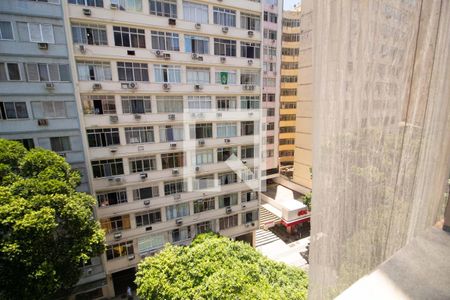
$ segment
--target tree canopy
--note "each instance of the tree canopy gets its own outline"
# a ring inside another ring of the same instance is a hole
[[[28,151],[18,142],[0,139],[0,299],[49,299],[63,295],[77,282],[80,276],[80,263],[102,252],[104,248],[104,233],[100,228],[99,223],[93,218],[92,207],[96,202],[93,197],[75,190],[80,181],[80,174],[72,169],[65,159],[51,151],[39,148]]]
[[[244,300],[265,299],[273,300],[280,299],[292,299],[299,300],[307,298],[307,277],[305,272],[300,269],[268,259],[248,244],[238,241],[233,241],[225,237],[220,237],[212,233],[198,235],[190,246],[175,246],[167,244],[163,250],[154,256],[145,258],[139,265],[136,279],[138,296],[142,299],[236,299]]]

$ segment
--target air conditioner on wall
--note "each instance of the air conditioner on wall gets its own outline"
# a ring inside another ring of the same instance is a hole
[[[168,117],[169,120],[175,120],[176,119],[176,115],[174,114],[169,114]]]

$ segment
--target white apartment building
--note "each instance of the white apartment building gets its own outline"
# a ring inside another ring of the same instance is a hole
[[[123,293],[133,280],[136,266],[141,259],[158,251],[167,243],[188,244],[196,234],[211,230],[233,238],[253,243],[255,229],[259,227],[258,220],[260,173],[269,169],[278,169],[276,137],[272,143],[263,142],[266,134],[275,137],[277,133],[278,72],[281,58],[281,42],[276,33],[282,22],[272,22],[282,8],[272,1],[266,4],[255,1],[207,0],[185,1],[177,0],[69,0],[63,4],[66,31],[69,36],[69,51],[82,132],[91,190],[99,201],[94,213],[106,231],[107,248],[102,260],[107,278],[105,287],[90,292],[89,297],[112,297]],[[273,100],[263,101],[262,80],[274,82],[263,93],[276,95]],[[277,64],[268,72],[263,72],[263,61]],[[261,108],[273,108],[269,115],[261,114]],[[270,12],[271,22],[265,20],[265,10]],[[266,50],[266,46],[278,49]],[[267,26],[267,36],[263,41]]]

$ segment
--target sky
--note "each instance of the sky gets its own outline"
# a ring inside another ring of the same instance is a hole
[[[290,10],[294,8],[292,7],[296,4],[297,4],[301,2],[301,0],[284,0],[284,5],[283,9],[286,10]]]

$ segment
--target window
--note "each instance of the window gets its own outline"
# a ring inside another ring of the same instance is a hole
[[[224,217],[219,219],[219,228],[220,230],[224,230],[229,228],[234,227],[238,225],[238,216],[236,213],[236,215]]]
[[[131,114],[141,114],[150,113],[152,112],[151,105],[151,101],[150,96],[121,96],[123,113],[126,114],[130,113]]]
[[[251,168],[247,168],[242,170],[241,171],[241,180],[247,181],[257,179],[257,169]],[[267,151],[272,151],[273,153],[273,150],[269,150]]]
[[[256,122],[252,121],[243,121],[245,122],[241,122],[241,134],[242,136],[249,135],[253,135],[258,132],[256,124]]]
[[[205,189],[214,188],[215,187],[215,183],[214,174],[209,174],[211,175],[205,175],[196,177],[193,182],[193,186],[194,190],[201,190]]]
[[[235,110],[237,106],[237,102],[236,97],[229,97],[217,96],[216,99],[217,106],[217,110],[222,111]]]
[[[155,210],[151,210],[144,213],[140,213],[135,216],[136,224],[137,227],[145,226],[160,222],[161,222],[161,210],[159,209],[153,209]]]
[[[241,57],[251,58],[258,59],[260,58],[260,45],[259,43],[241,42]]]
[[[298,56],[299,54],[299,48],[284,48],[283,46],[282,51],[282,55],[285,56],[285,55],[290,56]]]
[[[236,25],[236,12],[235,10],[227,9],[219,7],[213,7],[213,10],[214,24],[223,25],[221,26],[235,27]]]
[[[184,127],[181,125],[176,126],[168,125],[160,125],[159,131],[160,133],[160,142],[169,142],[180,141],[184,140]]]
[[[264,11],[264,21],[270,22],[273,23],[277,23],[277,14],[268,12],[266,11]]]
[[[264,29],[264,38],[274,40],[278,39],[277,38],[277,31],[266,29]]]
[[[134,254],[133,243],[132,241],[126,241],[128,242],[123,242],[111,245],[106,246],[106,254],[107,260],[110,260],[129,255]]]
[[[263,86],[266,87],[275,87],[276,85],[276,79],[274,78],[264,77],[263,80]]]
[[[271,116],[275,116],[275,108],[267,108],[266,111],[266,116],[270,117]]]
[[[281,102],[281,109],[295,109],[296,107],[296,102]]]
[[[209,150],[196,151],[195,154],[192,155],[192,165],[197,166],[214,163],[213,156],[213,150],[211,149]]]
[[[141,12],[142,10],[142,0],[111,0],[111,4],[116,4],[120,10],[127,11],[137,12]]]
[[[297,95],[297,89],[281,89],[281,96],[293,96]]]
[[[105,128],[101,129],[90,129],[86,130],[87,134],[88,141],[89,147],[105,147],[113,145],[119,145],[120,143],[119,132],[118,128]]]
[[[181,70],[180,66],[166,65],[157,65],[154,65],[155,81],[155,82],[162,83],[180,83],[181,81]]]
[[[28,138],[24,139],[15,139],[13,140],[21,143],[22,143],[24,147],[28,150],[33,149],[31,148],[35,148],[34,140],[31,138]]]
[[[100,219],[101,228],[105,230],[107,234],[108,233],[115,232],[123,230],[130,229],[131,228],[130,223],[129,215],[126,215],[122,216],[112,217],[104,219]]]
[[[106,26],[102,25],[94,24],[78,24],[74,23],[76,24],[72,24],[72,34],[73,42],[77,44],[100,45],[108,45],[107,38]]]
[[[156,157],[154,156],[151,156],[147,157],[142,157],[130,158],[129,161],[130,169],[130,173],[138,173],[156,170],[157,168],[156,161]]]
[[[26,119],[28,118],[28,114],[26,104],[26,102],[0,102],[0,106],[1,118],[4,119]]]
[[[196,200],[193,202],[194,209],[194,213],[198,213],[215,209],[215,198],[208,198],[204,199]]]
[[[264,4],[271,5],[277,6],[278,4],[278,0],[265,0],[264,2],[266,3]]]
[[[258,31],[260,31],[260,17],[257,15],[253,15],[249,14],[241,13],[241,28],[249,30]]]
[[[280,120],[283,121],[295,121],[296,119],[296,115],[294,114],[284,114],[280,115]]]
[[[108,81],[112,80],[111,69],[109,62],[90,62],[78,61],[77,66],[78,76],[80,81],[88,81],[86,80],[95,81]]]
[[[150,5],[150,14],[160,16],[172,18],[177,18],[177,4],[176,0],[151,0],[149,1]]]
[[[227,160],[233,155],[237,157],[238,153],[237,151],[237,147],[225,147],[221,148],[218,148],[217,151],[217,158],[218,162],[223,162]]]
[[[148,65],[144,63],[121,62],[117,62],[118,74],[120,82],[121,81],[141,81],[148,82],[149,80],[148,69]]]
[[[219,208],[222,208],[237,205],[238,201],[238,194],[236,193],[232,194],[231,194],[219,196]]]
[[[65,137],[52,137],[50,138],[51,150],[55,152],[64,152],[71,151],[71,147],[70,138],[67,136],[63,136]]]
[[[291,33],[293,34],[287,33],[283,33],[282,37],[282,41],[289,42],[296,42],[300,41],[300,34],[298,33]]]
[[[22,80],[21,75],[20,68],[18,63],[4,63],[0,62],[0,81],[18,81]]]
[[[33,111],[34,116],[36,119],[55,118],[63,118],[67,116],[66,111],[65,102],[59,101],[47,101],[43,102],[31,102],[31,104]]]
[[[126,143],[128,144],[145,143],[150,143],[154,142],[154,131],[153,126],[148,126],[144,127],[126,127],[125,130]]]
[[[169,220],[182,217],[187,216],[190,214],[189,209],[189,203],[182,203],[178,204],[169,206],[166,207],[166,214],[167,220]]]
[[[221,84],[225,85],[230,84],[236,84],[237,80],[236,81],[237,75],[237,71],[235,70],[219,70],[215,72],[215,83],[217,84]]]
[[[245,71],[244,70],[241,74],[241,84],[256,85],[260,86],[260,81],[259,72],[253,72],[245,73]]]
[[[156,96],[157,107],[158,113],[182,113],[183,111],[183,97],[181,96]]]
[[[200,112],[204,111],[207,112],[211,111],[212,107],[212,101],[210,96],[188,96],[188,105],[189,111]]]
[[[295,139],[293,138],[289,138],[285,139],[280,139],[279,142],[280,145],[294,145],[295,143]]]
[[[263,65],[263,71],[266,72],[276,72],[276,63],[274,62],[264,62]]]
[[[99,178],[119,175],[123,175],[124,173],[123,167],[123,163],[122,159],[112,159],[108,160],[104,160],[92,161],[91,162],[94,178]]]
[[[258,109],[260,106],[260,100],[259,96],[241,96],[241,109]]]
[[[242,146],[241,149],[241,159],[245,159],[254,158],[255,156],[255,146],[253,145],[249,145],[247,146]]]
[[[70,81],[70,70],[68,64],[57,64],[35,63],[25,63],[27,73],[27,77],[29,81],[43,81],[47,82]]]
[[[181,228],[172,230],[171,234],[172,238],[172,242],[176,242],[185,241],[191,238],[192,237],[191,232],[191,228],[190,226],[186,226]]]
[[[83,109],[84,114],[117,114],[114,96],[100,95],[82,95],[81,98]]]
[[[199,234],[213,231],[213,226],[212,221],[204,221],[206,222],[201,222],[196,224],[196,230],[197,234]]]
[[[296,83],[297,81],[297,76],[281,76],[281,82]]]
[[[29,38],[31,42],[42,43],[54,43],[53,25],[49,24],[28,23]]]
[[[208,54],[209,52],[209,38],[205,37],[188,35],[185,35],[185,52],[191,53],[204,54]]]
[[[267,136],[266,136],[264,141],[263,139],[263,144],[265,140],[265,144],[274,144],[274,136]]]
[[[53,4],[60,4],[60,0],[29,0],[27,1],[34,2],[41,2]]]
[[[234,172],[230,172],[226,173],[220,173],[219,176],[219,184],[221,185],[225,185],[232,184],[237,182],[237,174]],[[220,208],[220,203],[219,206]]]
[[[215,55],[236,57],[236,41],[234,40],[230,40],[224,39],[214,38],[214,53]]]
[[[258,220],[258,211],[256,210],[254,211],[246,212],[242,214],[242,223],[245,224],[254,222]]]
[[[295,126],[290,126],[286,127],[280,127],[280,133],[290,133],[295,132]]]
[[[179,35],[180,34],[176,33],[157,31],[151,31],[152,50],[153,49],[172,51],[179,51]]]
[[[263,102],[275,102],[275,94],[263,94]]]
[[[273,122],[268,122],[270,123],[266,123],[265,130],[271,131],[269,130],[274,130],[275,126],[275,123]]]
[[[284,69],[298,69],[298,63],[296,62],[282,62],[281,64],[281,68]]]
[[[292,150],[282,150],[284,151],[280,151],[279,154],[280,157],[289,157],[294,156],[294,151]]]
[[[175,181],[165,182],[164,185],[164,191],[166,196],[168,195],[182,193],[187,191],[187,182],[186,182],[183,180],[177,180]]]
[[[12,26],[11,22],[5,21],[0,21],[0,40],[13,40],[14,38],[13,33]]]
[[[220,138],[233,137],[237,136],[237,124],[235,123],[218,123],[217,126],[217,137]]]
[[[283,18],[283,26],[288,27],[300,27],[300,19],[293,19]]]
[[[187,67],[186,70],[187,83],[194,84],[209,84],[210,82],[210,70],[207,68],[195,68]]]
[[[103,7],[103,0],[69,0],[70,5],[71,4],[75,4],[88,6],[97,7]]]
[[[97,193],[97,199],[99,208],[100,207],[105,207],[111,205],[116,205],[122,203],[126,203],[127,201],[127,195],[126,190],[118,190],[114,191],[104,192]]]
[[[274,57],[277,55],[277,48],[275,47],[268,46],[264,46],[264,54],[265,56]]]
[[[145,39],[145,33],[144,29],[133,28],[117,26],[113,26],[114,38],[115,42],[115,46],[129,47],[138,48],[146,48]]]
[[[162,169],[167,169],[183,167],[185,163],[184,162],[184,153],[182,152],[178,152],[174,153],[165,153],[161,154]]]
[[[272,149],[268,150],[266,150],[265,155],[265,157],[263,154],[263,158],[274,157],[274,150]],[[251,179],[247,179],[245,180],[249,180]]]
[[[208,24],[208,7],[209,6],[196,3],[184,1],[183,6],[184,20],[193,22],[198,23]]]
[[[155,251],[163,247],[166,240],[165,237],[165,233],[161,233],[159,234],[155,234],[147,236],[140,238],[138,238],[138,246],[139,252],[142,256],[143,255],[147,253]]]
[[[253,201],[258,199],[258,192],[254,191],[248,191],[246,192],[242,192],[241,197],[241,202],[243,203]]]
[[[199,123],[201,124],[196,124],[190,125],[190,138],[193,139],[199,139],[212,138],[212,123]]]
[[[144,200],[153,198],[159,196],[159,191],[158,186],[152,186],[148,187],[136,189],[133,190],[133,200]]]

